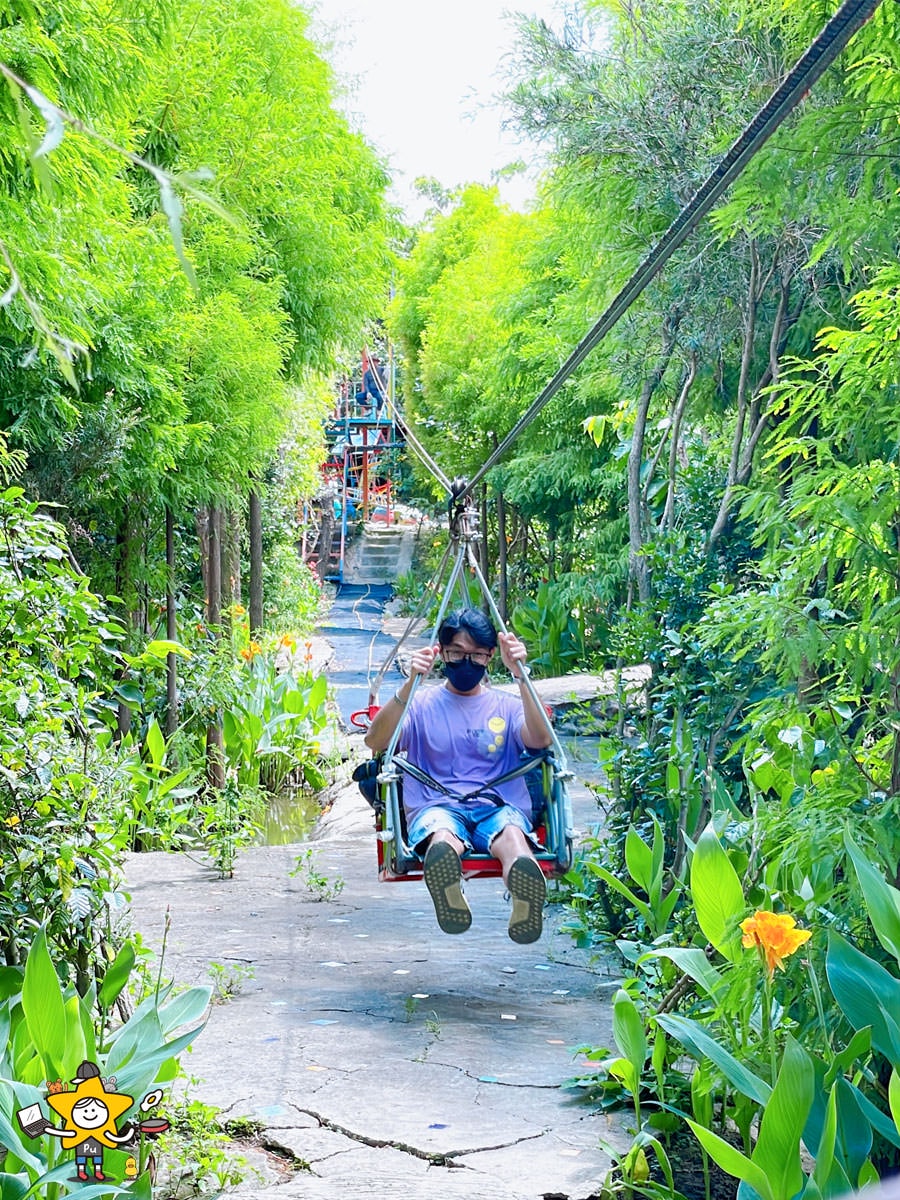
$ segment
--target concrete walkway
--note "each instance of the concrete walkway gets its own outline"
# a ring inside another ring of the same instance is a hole
[[[472,929],[460,938],[441,934],[422,883],[378,884],[369,810],[347,790],[327,816],[316,840],[306,846],[253,848],[242,853],[234,879],[224,880],[182,855],[150,854],[131,857],[127,870],[135,925],[151,945],[159,947],[167,908],[171,919],[164,972],[182,984],[210,982],[210,972],[237,975],[238,995],[212,1008],[208,1024],[183,1065],[199,1081],[191,1094],[224,1110],[226,1117],[249,1115],[265,1124],[262,1142],[308,1164],[311,1171],[244,1184],[237,1195],[337,1200],[398,1194],[421,1200],[533,1200],[547,1196],[584,1200],[596,1191],[609,1161],[597,1142],[601,1138],[626,1146],[619,1119],[593,1115],[559,1086],[585,1062],[575,1052],[580,1045],[612,1046],[610,998],[619,981],[587,961],[558,928],[561,914],[551,906],[543,939],[531,947],[517,946],[505,935],[509,909],[499,880],[470,880],[466,891],[475,916]],[[321,898],[342,883],[336,898]]]
[[[195,1081],[190,1094],[222,1109],[225,1117],[249,1116],[263,1124],[261,1174],[230,1194],[245,1197],[334,1200],[401,1195],[418,1200],[586,1200],[597,1192],[610,1161],[598,1141],[628,1146],[623,1117],[595,1116],[561,1085],[585,1065],[579,1046],[612,1046],[610,999],[620,981],[580,952],[558,927],[565,914],[559,906],[548,905],[544,936],[532,946],[518,946],[506,936],[509,908],[500,879],[470,880],[466,888],[474,919],[470,932],[455,938],[440,933],[423,883],[378,883],[371,812],[352,783],[340,790],[308,844],[249,848],[239,858],[234,878],[227,880],[181,854],[132,855],[127,865],[134,925],[154,949],[161,945],[166,910],[171,918],[164,973],[182,985],[232,978],[236,995],[212,1008],[207,1026],[182,1064]],[[583,831],[597,819],[596,804],[584,781],[597,778],[596,742],[569,743],[578,782],[571,790],[576,827]],[[349,736],[344,771],[366,754],[360,734]]]

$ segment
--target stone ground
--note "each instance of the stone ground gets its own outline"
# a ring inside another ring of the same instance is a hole
[[[508,908],[499,879],[469,880],[466,891],[475,916],[470,932],[450,938],[439,931],[424,884],[378,882],[369,810],[355,788],[342,790],[310,843],[249,849],[240,856],[234,879],[220,880],[212,870],[182,855],[157,853],[132,857],[127,867],[134,923],[151,945],[160,946],[166,909],[171,920],[164,970],[181,984],[210,983],[212,974],[234,979],[237,995],[212,1007],[208,1023],[183,1065],[197,1081],[190,1094],[222,1109],[225,1117],[251,1116],[265,1127],[260,1142],[276,1153],[251,1158],[264,1174],[246,1181],[236,1195],[330,1200],[403,1194],[419,1199],[530,1200],[547,1196],[583,1200],[594,1193],[609,1163],[599,1139],[627,1146],[620,1119],[592,1115],[562,1084],[584,1064],[578,1046],[611,1046],[611,997],[619,981],[601,965],[592,964],[559,929],[562,911],[551,905],[542,940],[531,947],[515,945],[506,935]],[[576,820],[593,814],[586,788],[575,787]],[[272,1169],[291,1160],[308,1164],[309,1170]]]
[[[600,1142],[626,1148],[625,1117],[594,1115],[564,1083],[587,1065],[579,1047],[612,1046],[611,999],[619,983],[611,967],[591,960],[560,930],[563,908],[549,905],[543,938],[532,946],[518,946],[506,936],[509,908],[500,879],[469,880],[466,892],[475,917],[469,933],[453,938],[440,932],[423,882],[378,883],[371,811],[352,783],[336,789],[334,802],[305,843],[251,848],[241,853],[233,879],[221,880],[211,869],[181,854],[132,855],[127,867],[133,923],[152,947],[159,948],[168,910],[165,974],[183,984],[232,981],[233,996],[211,1008],[208,1024],[182,1063],[192,1078],[189,1094],[221,1109],[224,1119],[248,1116],[260,1124],[259,1150],[248,1155],[256,1171],[231,1195],[267,1199],[349,1200],[400,1194],[419,1200],[586,1200],[597,1192],[610,1161]],[[342,713],[360,705],[373,645],[390,629],[364,587],[336,607],[315,646],[316,659],[327,666]],[[595,739],[584,738],[566,743],[577,778],[571,790],[576,831],[586,831],[600,815],[586,782],[598,779]],[[353,763],[366,756],[361,734],[349,732],[338,741],[345,779]]]

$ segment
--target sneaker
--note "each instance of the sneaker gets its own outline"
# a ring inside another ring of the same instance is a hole
[[[461,934],[471,926],[472,915],[462,891],[462,870],[459,856],[450,844],[438,841],[429,846],[424,858],[424,879],[432,898],[438,923],[442,931],[449,934]]]
[[[540,866],[532,857],[522,855],[514,861],[508,872],[507,887],[513,904],[508,929],[509,937],[515,942],[522,944],[532,943],[540,938],[542,931],[542,911],[546,896],[546,881]]]

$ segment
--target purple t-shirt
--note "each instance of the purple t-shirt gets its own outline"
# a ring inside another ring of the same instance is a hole
[[[403,724],[398,745],[411,762],[456,794],[464,794],[486,785],[493,779],[517,767],[524,747],[521,734],[524,717],[522,702],[518,697],[489,688],[475,695],[462,695],[452,692],[445,686],[436,686],[417,693]],[[448,800],[443,793],[403,774],[404,807],[408,816],[432,804],[447,804]],[[497,791],[505,802],[530,815],[532,805],[523,777],[502,784]]]

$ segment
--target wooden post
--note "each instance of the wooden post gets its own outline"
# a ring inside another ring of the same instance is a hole
[[[363,499],[363,520],[367,523],[369,516],[369,486],[368,481],[369,471],[368,426],[363,423],[362,430],[362,483],[361,487]]]
[[[218,638],[221,619],[221,510],[212,504],[209,510],[208,531],[209,537],[208,589],[207,594],[207,623],[215,629]],[[218,711],[207,727],[206,744],[207,782],[210,787],[221,790],[225,782],[224,735]]]
[[[250,631],[252,636],[258,634],[263,627],[262,539],[261,516],[261,503],[258,490],[254,486],[249,495],[250,580],[249,593],[249,605]]]
[[[174,515],[170,506],[166,504],[165,511],[166,570],[166,636],[169,641],[175,641],[177,637],[177,618],[175,600],[175,562]],[[176,732],[178,720],[177,672],[177,656],[171,652],[167,654],[167,674],[166,734],[169,738]]]

